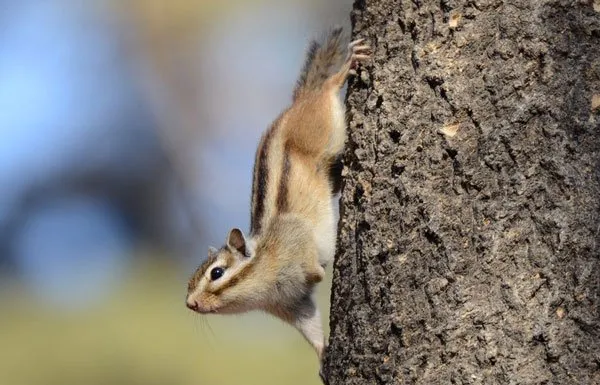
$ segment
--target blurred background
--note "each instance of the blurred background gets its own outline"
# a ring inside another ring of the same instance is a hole
[[[277,320],[261,315],[199,317],[183,306],[187,279],[205,256],[208,245],[221,246],[230,227],[248,228],[251,170],[256,144],[261,133],[288,103],[309,39],[336,23],[349,27],[350,0],[223,0],[219,1],[185,0],[0,0],[0,385],[105,384],[319,384],[317,357],[296,331]],[[328,283],[319,289],[320,305],[327,325],[329,290]]]

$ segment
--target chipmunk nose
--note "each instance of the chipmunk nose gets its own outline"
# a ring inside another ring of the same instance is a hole
[[[186,298],[186,304],[187,308],[188,308],[193,311],[197,311],[199,307],[197,301],[194,301],[188,298],[187,300]]]

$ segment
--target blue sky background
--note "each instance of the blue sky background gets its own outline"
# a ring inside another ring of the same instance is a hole
[[[27,282],[34,292],[57,305],[68,307],[89,305],[107,293],[108,287],[126,274],[134,250],[146,240],[140,235],[139,226],[115,201],[130,195],[145,197],[143,189],[152,182],[161,161],[161,144],[155,130],[165,129],[148,99],[136,66],[129,40],[123,36],[129,27],[109,12],[108,1],[29,0],[16,2],[0,2],[5,11],[0,30],[0,230],[11,228],[8,251],[13,268],[12,277]],[[261,132],[289,102],[308,39],[332,23],[345,22],[345,16],[300,2],[268,2],[253,6],[241,6],[208,23],[196,37],[185,43],[196,55],[188,81],[199,89],[198,109],[206,112],[208,128],[199,123],[197,141],[191,146],[198,176],[192,183],[193,213],[203,225],[202,235],[193,233],[176,202],[149,197],[150,206],[163,214],[141,216],[144,221],[167,223],[158,230],[179,242],[195,242],[192,259],[175,259],[186,272],[201,261],[209,244],[220,246],[229,227],[248,228],[251,170],[255,147]],[[83,194],[77,186],[80,180],[100,181]],[[34,205],[27,200],[32,194],[37,197]]]

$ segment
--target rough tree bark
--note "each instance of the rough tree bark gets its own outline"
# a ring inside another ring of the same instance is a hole
[[[330,384],[600,384],[600,276],[598,247],[600,226],[600,114],[600,4],[591,0],[358,0],[352,14],[354,36],[367,38],[374,47],[374,58],[350,84],[347,101],[350,121],[337,259],[334,266],[330,344],[323,367]]]

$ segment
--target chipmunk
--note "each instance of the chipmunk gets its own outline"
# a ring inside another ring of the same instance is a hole
[[[368,59],[370,47],[360,39],[346,45],[341,28],[334,28],[322,42],[312,41],[300,76],[293,93],[293,103],[272,124],[263,135],[257,148],[253,173],[250,234],[246,236],[238,227],[229,231],[225,244],[218,250],[210,246],[207,260],[197,269],[189,281],[186,302],[188,308],[199,313],[233,314],[256,310],[265,311],[296,327],[314,348],[320,360],[326,347],[319,313],[313,295],[315,285],[324,279],[326,265],[333,259],[336,245],[336,224],[332,197],[339,185],[333,180],[337,161],[343,149],[346,136],[345,108],[340,97],[340,91],[353,67],[359,62]]]

